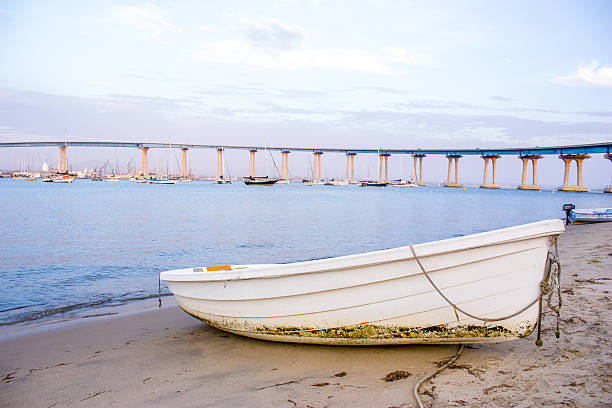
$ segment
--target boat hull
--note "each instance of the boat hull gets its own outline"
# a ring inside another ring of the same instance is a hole
[[[414,183],[391,183],[390,186],[393,187],[419,187],[419,185]]]
[[[612,222],[612,208],[597,208],[595,209],[573,209],[570,215],[570,219],[572,223],[582,223],[605,222]]]
[[[389,183],[377,182],[363,182],[359,185],[362,187],[386,187],[388,184]]]
[[[246,178],[243,180],[245,185],[272,185],[276,184],[279,180],[280,179],[270,179],[266,177],[261,177],[263,178]]]
[[[160,277],[167,282],[180,307],[189,314],[217,328],[244,336],[275,341],[324,344],[351,345],[500,342],[528,336],[535,327],[539,312],[537,303],[513,318],[499,322],[485,324],[454,310],[429,283],[417,263],[409,247],[398,248],[335,258],[281,265],[238,265],[227,271],[209,272],[203,267],[163,272]],[[415,245],[414,249],[428,274],[446,296],[468,313],[490,318],[507,315],[519,310],[537,299],[552,236],[563,233],[563,224],[559,219],[447,240]]]
[[[71,183],[74,181],[75,177],[71,177],[63,176],[65,177],[55,178],[51,179],[52,182],[57,183]]]

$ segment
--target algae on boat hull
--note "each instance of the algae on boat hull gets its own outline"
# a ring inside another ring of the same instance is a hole
[[[520,338],[529,336],[534,329],[535,325],[524,325],[514,332],[500,326],[473,325],[449,326],[445,324],[427,327],[406,327],[386,326],[370,324],[361,324],[352,326],[324,329],[301,327],[283,327],[255,326],[243,324],[238,325],[228,322],[224,324],[207,319],[183,308],[185,312],[213,327],[224,330],[253,335],[262,335],[304,338],[318,338],[331,340],[336,339],[342,340],[361,339],[422,339],[426,340],[441,339],[486,338],[516,337]]]

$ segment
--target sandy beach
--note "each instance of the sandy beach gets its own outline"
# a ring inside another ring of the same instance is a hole
[[[3,328],[0,332],[0,407],[120,406],[125,407],[205,406],[224,407],[250,406],[273,407],[416,407],[411,391],[416,381],[456,353],[457,345],[363,347],[341,347],[275,343],[239,337],[210,327],[192,318],[177,308],[172,299],[166,296],[162,310],[157,308],[157,299],[107,313],[90,312],[93,316],[60,323]],[[422,388],[423,400],[429,406],[533,407],[538,406],[598,407],[610,406],[611,397],[612,350],[609,345],[612,332],[612,304],[610,300],[612,261],[612,224],[570,225],[559,241],[562,270],[563,306],[561,314],[561,338],[555,339],[555,318],[549,309],[545,312],[542,348],[535,346],[535,333],[526,339],[505,343],[468,346],[457,362]],[[399,371],[410,373],[405,378],[385,382],[386,375]]]

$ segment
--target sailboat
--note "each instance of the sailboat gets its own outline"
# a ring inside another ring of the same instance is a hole
[[[363,187],[385,187],[388,185],[381,177],[382,175],[379,169],[379,179],[378,181],[368,180],[364,180],[360,182],[360,186]],[[380,153],[380,148],[378,151],[379,162],[381,160]],[[369,176],[369,164],[368,166],[368,178]]]
[[[343,186],[348,185],[348,181],[346,180],[342,181],[341,176],[339,176],[336,178],[327,179],[324,183],[324,185],[331,186]],[[338,173],[339,174],[341,174],[341,170],[340,168]]]
[[[71,183],[75,180],[76,176],[69,173],[68,168],[65,169],[59,172],[59,168],[56,173],[48,174],[43,180],[43,182],[66,183]],[[64,146],[68,146],[66,140]],[[66,163],[68,161],[66,156]]]
[[[258,176],[260,177],[254,176],[256,177],[250,177],[244,178],[244,183],[247,185],[272,185],[278,182],[280,180],[276,178],[270,178],[267,176]]]
[[[14,171],[12,177],[13,179],[18,180],[29,180],[32,176],[30,172],[25,170],[26,166],[26,157],[24,156],[23,160],[20,167],[19,171]]]
[[[103,180],[99,172],[98,166],[96,163],[96,167],[95,169],[92,173],[90,179],[92,181],[101,181]]]
[[[243,180],[246,185],[272,185],[276,183],[281,179],[277,178],[268,178],[268,162],[266,152],[267,154],[267,147],[265,147],[264,152],[265,163],[266,169],[266,176],[255,176],[245,177]]]
[[[107,176],[107,181],[113,182],[117,182],[120,181],[120,177],[118,173],[117,166],[117,157],[116,152],[115,150],[114,159],[113,169],[113,173],[111,176]]]
[[[400,179],[393,180],[390,184],[390,186],[395,187],[418,187],[418,184],[414,182],[414,175],[409,178],[411,179],[407,180],[403,180],[403,157],[401,157],[400,160]]]
[[[170,156],[170,169],[169,174],[163,175],[159,175],[159,159],[158,161],[158,165],[156,177],[151,179],[149,182],[151,184],[175,184],[179,181],[179,177],[173,177],[172,174],[172,161]],[[170,153],[171,151],[171,143],[170,145]]]
[[[302,181],[303,184],[307,186],[311,186],[314,184],[314,180],[312,179],[310,179],[304,178]],[[308,167],[307,173],[308,175],[313,174],[312,171],[312,166],[311,161],[309,158],[307,161],[307,169]]]

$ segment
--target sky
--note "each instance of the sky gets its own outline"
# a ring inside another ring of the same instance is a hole
[[[612,2],[608,1],[311,1],[113,1],[95,2],[57,1],[0,1],[0,141],[87,140],[154,142],[357,148],[457,148],[520,147],[612,141]],[[0,168],[10,168],[25,158],[33,166],[57,161],[57,149],[0,149]],[[585,183],[595,186],[610,184],[612,166],[598,154],[585,162]],[[113,149],[71,149],[69,156],[72,168],[112,159]],[[564,163],[551,155],[542,161],[540,181],[553,185],[561,183]],[[192,151],[189,160],[194,174],[213,175],[215,152]],[[499,163],[500,183],[520,183],[521,162],[506,156]],[[425,179],[443,181],[447,173],[444,157],[427,157]],[[462,159],[462,174],[466,182],[482,179],[482,159]],[[227,152],[228,166],[237,175],[248,173],[248,153]],[[297,154],[290,156],[290,170],[294,176],[306,175],[309,156]],[[324,157],[329,176],[339,176],[344,157]],[[360,176],[376,167],[375,158],[359,157],[356,162]],[[121,148],[118,154],[123,167],[132,156],[139,163],[139,152]],[[408,158],[392,157],[392,175],[409,166]]]

